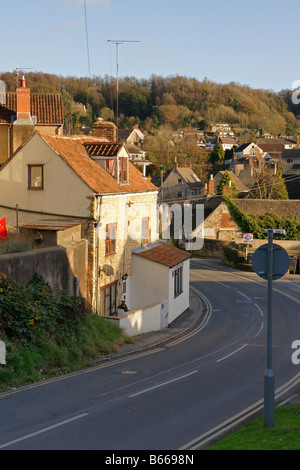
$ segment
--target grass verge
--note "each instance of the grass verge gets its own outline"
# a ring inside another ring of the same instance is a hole
[[[5,341],[6,347],[6,365],[0,365],[0,392],[2,392],[28,384],[36,382],[52,377],[61,375],[93,365],[94,359],[117,351],[121,345],[133,341],[116,325],[114,325],[100,317],[90,314],[84,318],[75,338],[54,337],[43,330],[32,341],[24,340],[14,340],[8,339]]]
[[[5,275],[0,273],[0,340],[4,341],[6,349],[6,365],[0,365],[0,392],[57,375],[80,369],[92,365],[94,359],[109,353],[116,352],[121,345],[132,341],[118,325],[112,324],[103,318],[91,313],[87,307],[85,299],[72,296],[66,292],[55,293],[41,275],[37,274],[26,286],[19,285],[12,279]]]
[[[222,438],[214,444],[204,449],[207,450],[300,450],[300,405],[286,405],[275,409],[275,424],[273,428],[265,428],[263,416],[259,417],[252,421],[243,425],[236,431]]]

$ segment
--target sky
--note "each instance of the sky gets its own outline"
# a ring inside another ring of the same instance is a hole
[[[283,89],[295,89],[295,81],[299,85],[300,76],[298,52],[300,4],[299,0],[253,0],[247,3],[240,0],[215,1],[191,0],[16,0],[2,3],[0,12],[2,36],[1,47],[0,72],[13,72],[17,67],[27,72],[31,71],[55,74],[63,76],[92,77],[116,76],[118,62],[118,77],[128,76],[147,80],[153,75],[164,77],[181,75],[201,81],[205,79],[222,84],[233,82],[248,86],[278,92]],[[123,41],[117,47],[114,41]]]

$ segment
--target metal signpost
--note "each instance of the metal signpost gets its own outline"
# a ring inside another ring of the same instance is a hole
[[[266,229],[263,234],[268,234],[268,244],[260,246],[254,253],[252,260],[252,265],[255,272],[262,278],[268,280],[268,305],[267,328],[267,366],[264,377],[264,421],[265,427],[274,428],[275,400],[275,386],[274,374],[272,368],[272,284],[273,280],[279,279],[286,274],[289,268],[290,262],[287,252],[280,246],[272,243],[274,234],[285,236],[285,231],[277,229]]]
[[[246,243],[246,251],[245,256],[246,254],[246,261],[248,258],[248,254],[249,244],[253,242],[253,233],[244,233],[243,236],[244,243]]]

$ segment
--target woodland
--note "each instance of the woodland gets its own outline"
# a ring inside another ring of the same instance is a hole
[[[232,82],[228,84],[220,84],[207,80],[199,81],[195,79],[182,76],[161,77],[152,75],[149,79],[138,79],[127,77],[119,79],[119,128],[128,128],[136,124],[146,131],[152,131],[162,125],[167,124],[173,128],[190,127],[202,129],[210,123],[227,122],[235,129],[237,134],[245,130],[254,131],[262,129],[275,135],[283,133],[298,135],[300,111],[299,105],[293,104],[290,89],[276,93],[271,90],[252,89],[248,86]],[[30,72],[25,75],[27,86],[35,93],[62,93],[65,110],[65,132],[70,133],[77,133],[83,125],[89,126],[100,116],[111,121],[115,121],[116,99],[116,80],[110,76],[89,78],[65,77],[44,73]],[[17,80],[16,73],[0,73],[0,79],[4,81],[8,92],[15,91]]]
[[[118,128],[133,128],[136,124],[146,135],[144,146],[149,159],[165,169],[169,169],[176,156],[179,164],[186,164],[187,160],[196,166],[196,173],[204,180],[213,165],[214,172],[218,171],[223,155],[219,148],[208,159],[206,153],[192,142],[174,142],[173,135],[176,130],[186,128],[207,130],[212,123],[227,122],[241,142],[250,141],[258,132],[262,135],[267,132],[275,136],[284,135],[295,137],[299,134],[300,105],[293,103],[291,90],[283,90],[277,93],[271,90],[253,89],[248,86],[233,82],[226,84],[219,84],[206,79],[202,81],[184,76],[173,76],[165,77],[153,75],[148,79],[138,79],[131,77],[119,78],[118,111]],[[27,85],[33,93],[62,93],[64,108],[64,134],[73,134],[87,133],[97,118],[101,117],[105,120],[116,122],[116,79],[110,76],[88,78],[86,77],[61,76],[39,72],[27,72],[25,76]],[[0,73],[0,79],[4,81],[8,92],[14,92],[18,83],[17,72]]]

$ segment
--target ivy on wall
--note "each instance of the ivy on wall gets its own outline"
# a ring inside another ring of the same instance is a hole
[[[273,213],[269,213],[262,216],[258,216],[246,214],[235,205],[230,199],[226,198],[225,202],[233,219],[239,226],[244,233],[253,233],[253,237],[257,239],[263,239],[268,238],[262,233],[265,228],[284,229],[286,232],[286,239],[293,240],[300,240],[300,221],[293,217],[288,216],[286,217],[280,217]]]

